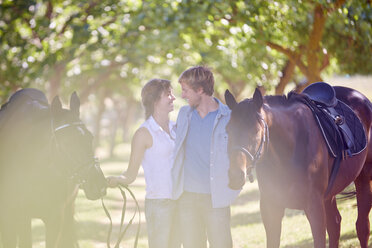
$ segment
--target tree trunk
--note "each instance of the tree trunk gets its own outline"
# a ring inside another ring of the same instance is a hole
[[[297,92],[301,92],[309,85],[316,82],[323,81],[320,75],[312,74],[308,75],[307,74],[307,79],[304,83],[300,84],[297,85],[295,91]]]
[[[123,112],[119,102],[118,101],[114,101],[115,117],[112,121],[111,124],[110,132],[109,151],[109,156],[111,159],[114,155],[114,151],[116,146],[116,139],[118,128],[120,121],[121,116],[123,115],[122,112]]]
[[[100,71],[97,75],[94,76],[94,79],[92,83],[87,83],[87,86],[83,89],[82,90],[80,96],[80,100],[81,102],[85,102],[90,94],[95,91],[105,83],[112,73],[116,73],[113,71],[119,67],[124,65],[127,62],[113,62],[109,67],[104,70]]]
[[[310,31],[308,44],[304,47],[299,46],[296,52],[294,52],[289,49],[269,41],[266,42],[266,45],[286,55],[291,62],[295,64],[306,78],[306,83],[297,85],[295,90],[300,92],[307,86],[315,82],[322,81],[320,74],[329,64],[329,55],[327,54],[322,57],[323,53],[321,46],[321,41],[323,36],[326,20],[330,13],[340,8],[345,1],[346,0],[337,0],[327,8],[320,4],[316,4],[313,14],[314,23],[313,24]],[[275,93],[279,93],[284,90],[286,80],[284,76],[278,86]],[[306,55],[305,60],[301,59],[301,53]]]
[[[316,82],[320,77],[320,65],[321,67],[319,56],[322,52],[321,50],[320,43],[323,35],[326,18],[326,11],[321,4],[317,4],[314,11],[313,18],[314,16],[314,21],[310,35],[306,53],[307,65],[307,73],[306,75],[308,83],[309,84]]]
[[[282,71],[283,75],[280,79],[280,81],[278,85],[276,86],[275,90],[275,94],[280,95],[284,94],[284,90],[288,83],[289,83],[293,76],[296,65],[293,61],[289,60],[288,60],[285,66]]]
[[[64,72],[65,72],[66,64],[66,63],[62,61],[55,64],[50,80],[48,96],[50,102],[54,97],[58,95],[61,84],[61,82]]]
[[[133,99],[127,99],[126,102],[126,113],[125,111],[121,111],[121,117],[120,117],[122,125],[123,131],[123,141],[126,142],[130,140],[132,135],[129,129],[135,122],[136,119],[139,118],[138,113],[140,112],[139,109],[139,103],[137,102]]]
[[[93,145],[94,149],[98,148],[100,144],[101,122],[101,120],[104,112],[106,108],[105,105],[104,101],[106,97],[107,93],[107,89],[106,91],[105,89],[98,101],[98,109],[97,114],[95,120],[95,128],[93,133],[94,137],[94,143]]]
[[[313,83],[323,81],[321,77],[319,76],[321,75],[309,75],[305,81],[302,81],[297,84],[296,85],[296,89],[295,87],[294,91],[299,93],[303,91],[306,87]],[[308,80],[309,77],[310,79],[311,77],[312,81]]]

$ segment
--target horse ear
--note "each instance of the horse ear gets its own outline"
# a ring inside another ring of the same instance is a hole
[[[225,100],[228,107],[232,110],[237,104],[237,102],[234,97],[230,92],[228,89],[225,92],[224,97],[225,95]]]
[[[253,97],[253,101],[255,104],[258,112],[260,110],[263,104],[263,99],[261,91],[257,88],[256,87]]]
[[[51,105],[51,109],[52,113],[58,113],[62,108],[62,104],[59,97],[57,96],[55,96],[52,101]]]
[[[78,97],[76,92],[73,92],[70,99],[70,110],[76,114],[78,117],[80,114],[80,101],[79,97]]]

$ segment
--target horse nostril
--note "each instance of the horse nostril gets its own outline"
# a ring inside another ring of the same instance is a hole
[[[229,183],[228,185],[230,189],[235,190],[241,190],[244,184],[237,184]]]
[[[243,185],[244,186],[246,178],[244,171],[235,169],[229,169],[228,173],[229,177],[229,183],[228,185],[230,189],[237,190],[242,189]]]

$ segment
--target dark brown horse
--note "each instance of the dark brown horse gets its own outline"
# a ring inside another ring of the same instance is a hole
[[[329,236],[329,248],[338,247],[340,235],[341,216],[337,208],[335,196],[347,187],[350,183],[355,182],[357,195],[358,217],[356,224],[358,237],[362,248],[367,248],[369,235],[369,213],[372,201],[371,184],[372,165],[371,132],[372,112],[371,103],[364,95],[352,89],[343,87],[334,87],[337,97],[353,109],[361,121],[368,140],[367,147],[359,153],[348,159],[342,160],[335,180],[328,194],[324,194],[327,189],[334,159],[329,154],[326,143],[309,107],[299,101],[293,100],[284,96],[268,96],[262,97],[260,91],[256,89],[253,98],[238,103],[228,90],[225,94],[226,103],[232,111],[230,121],[226,128],[229,136],[228,147],[230,156],[229,185],[232,189],[240,189],[246,182],[246,169],[256,162],[256,171],[260,194],[260,210],[266,233],[267,247],[280,247],[281,223],[285,208],[300,209],[304,211],[310,223],[314,241],[314,248],[326,248],[326,230]]]
[[[0,114],[0,224],[1,240],[4,248],[13,248],[17,246],[21,248],[32,248],[31,227],[31,219],[36,218],[40,219],[45,223],[47,248],[71,248],[76,247],[76,239],[73,227],[73,211],[75,196],[80,185],[83,189],[88,199],[97,199],[105,194],[106,182],[98,163],[95,161],[92,146],[92,136],[80,119],[80,101],[76,94],[72,94],[70,102],[70,109],[63,109],[59,97],[55,98],[50,106],[44,95],[41,91],[34,89],[23,89],[15,93],[6,104],[2,106]]]

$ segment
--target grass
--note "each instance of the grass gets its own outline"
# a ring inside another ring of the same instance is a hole
[[[232,233],[235,248],[258,247],[265,247],[265,233],[259,210],[259,193],[256,180],[254,183],[247,183],[239,196],[231,208],[232,216]],[[109,221],[105,214],[100,201],[90,201],[85,198],[83,192],[79,192],[78,198],[76,200],[76,212],[75,216],[77,223],[80,248],[105,248],[109,225]],[[298,210],[291,210],[287,209],[282,224],[281,247],[292,248],[308,248],[313,247],[311,231],[309,224],[303,212]],[[339,202],[339,209],[343,218],[342,223],[340,246],[342,248],[359,247],[355,229],[355,224],[357,212],[355,199]],[[113,219],[113,230],[111,242],[111,246],[113,247],[118,237],[119,226],[123,201],[120,193],[118,189],[109,189],[104,201]],[[141,207],[141,229],[138,247],[143,248],[147,247],[146,228],[145,220],[143,211],[144,207],[145,187],[143,173],[141,170],[139,176],[135,182],[130,188],[134,193]],[[127,161],[104,161],[101,166],[104,171],[105,175],[118,175],[126,168]],[[40,248],[45,247],[44,242],[44,227],[41,221],[34,221],[33,225],[34,247]],[[138,223],[138,214],[134,223],[129,229],[121,245],[122,248],[133,247],[136,230]],[[135,209],[134,201],[130,199],[127,203],[127,208],[125,224],[127,224]],[[128,199],[131,197],[127,194]]]

